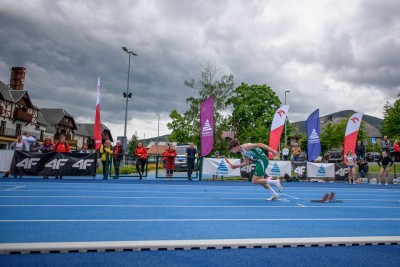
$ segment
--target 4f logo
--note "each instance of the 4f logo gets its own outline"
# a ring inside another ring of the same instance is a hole
[[[343,177],[346,176],[347,172],[348,174],[348,169],[346,168],[342,168],[338,169],[335,173],[336,174]]]
[[[305,172],[306,166],[299,166],[294,169],[294,173],[298,174],[299,176],[303,176],[304,172]]]
[[[80,170],[84,170],[88,167],[91,166],[94,161],[93,159],[85,159],[87,160],[82,159],[72,165],[73,168],[79,168]]]
[[[16,167],[23,167],[25,169],[31,169],[33,165],[34,166],[38,164],[37,163],[40,161],[40,158],[25,158],[25,159],[21,161],[17,164],[16,163]]]
[[[65,163],[69,160],[67,159],[55,159],[49,162],[45,165],[46,168],[50,168],[54,170],[59,170],[61,166],[65,165]]]

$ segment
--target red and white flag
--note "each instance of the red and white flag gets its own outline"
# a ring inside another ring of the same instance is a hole
[[[350,150],[354,155],[359,130],[363,115],[363,113],[355,113],[349,118],[346,129],[344,141],[344,155],[346,155]]]
[[[95,148],[96,150],[100,149],[102,142],[102,132],[101,128],[100,111],[100,78],[98,78],[97,91],[96,110],[95,118],[94,131]]]
[[[278,150],[279,145],[282,133],[285,123],[289,108],[289,105],[282,105],[275,113],[272,123],[271,127],[270,136],[269,147],[270,147],[275,150]],[[270,152],[269,154],[269,158],[272,158],[273,156]]]

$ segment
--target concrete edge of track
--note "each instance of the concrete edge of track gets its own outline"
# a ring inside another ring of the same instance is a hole
[[[366,236],[364,237],[327,237],[305,238],[282,238],[260,239],[245,239],[191,240],[164,240],[142,241],[116,241],[94,242],[59,242],[37,243],[4,243],[0,244],[0,254],[42,254],[51,253],[106,252],[135,251],[181,250],[230,249],[255,248],[276,248],[299,247],[321,247],[344,246],[358,246],[381,245],[400,245],[400,236]]]

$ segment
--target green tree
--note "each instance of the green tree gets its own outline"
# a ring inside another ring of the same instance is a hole
[[[327,123],[324,127],[321,133],[321,151],[325,151],[333,149],[343,149],[345,133],[347,125],[348,120],[350,117],[337,123]],[[358,135],[358,140],[364,140],[367,135],[365,129],[365,123],[361,121],[361,123]]]
[[[236,137],[242,142],[261,142],[268,143],[270,128],[274,115],[277,109],[281,104],[281,102],[274,91],[266,85],[248,85],[243,83],[234,90],[235,96],[231,97],[226,103],[233,106],[233,112],[230,121],[231,119],[232,130],[236,132]]]
[[[172,119],[172,122],[168,123],[167,125],[170,130],[172,130],[172,132],[169,138],[169,140],[173,140],[179,143],[183,143],[188,142],[189,139],[190,141],[192,129],[192,125],[188,124],[186,118],[180,114],[174,109],[170,114],[170,118]]]
[[[393,106],[389,106],[386,111],[384,115],[383,129],[383,133],[389,137],[389,139],[399,139],[400,137],[400,99],[397,99]]]
[[[127,153],[131,154],[134,154],[134,152],[136,148],[139,141],[138,136],[134,134],[128,142],[127,149],[126,153],[129,154]]]
[[[224,75],[218,80],[215,79],[218,71],[214,62],[208,62],[206,65],[202,66],[201,73],[201,78],[198,82],[193,79],[189,81],[185,81],[184,84],[188,89],[196,91],[198,96],[193,96],[186,99],[186,101],[189,105],[189,109],[182,115],[175,111],[170,114],[172,122],[167,124],[167,126],[172,132],[170,139],[180,142],[192,142],[199,146],[200,142],[200,136],[199,132],[200,124],[200,107],[204,100],[210,97],[214,97],[214,147],[217,149],[223,147],[222,132],[229,129],[227,120],[224,114],[227,108],[226,101],[232,94],[234,86],[233,75]]]

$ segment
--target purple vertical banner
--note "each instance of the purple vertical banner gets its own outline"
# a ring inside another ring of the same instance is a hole
[[[306,123],[307,141],[307,147],[308,161],[312,161],[318,157],[321,153],[320,132],[319,110],[320,109],[317,109],[309,116]]]
[[[205,157],[206,156],[210,153],[213,147],[214,139],[213,140],[214,134],[214,98],[210,97],[203,102],[200,109],[200,130],[201,152],[201,156]]]

